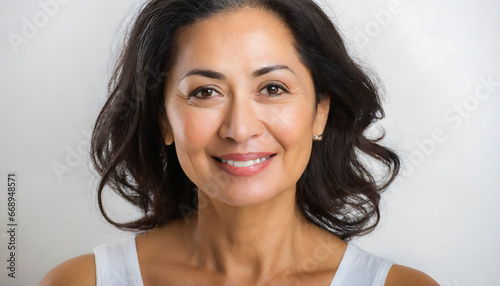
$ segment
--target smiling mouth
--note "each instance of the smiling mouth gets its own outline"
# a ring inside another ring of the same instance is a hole
[[[277,154],[273,154],[266,157],[259,158],[254,160],[243,161],[229,160],[225,160],[221,158],[217,157],[213,157],[217,160],[222,163],[230,165],[230,166],[242,168],[243,167],[250,167],[264,162],[272,157],[276,155]]]

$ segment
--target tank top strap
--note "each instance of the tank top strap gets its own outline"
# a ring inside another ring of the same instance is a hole
[[[331,286],[384,286],[386,278],[390,269],[394,265],[392,261],[386,259],[380,258],[362,250],[354,244],[349,243],[342,260],[330,285]]]
[[[112,243],[98,246],[94,250],[96,269],[96,286],[143,286],[138,259],[135,238],[135,236],[130,236]]]

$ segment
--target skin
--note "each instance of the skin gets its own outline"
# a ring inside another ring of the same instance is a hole
[[[181,47],[177,63],[167,77],[165,97],[165,113],[160,114],[159,122],[166,144],[175,144],[180,163],[185,173],[199,188],[199,209],[198,213],[155,229],[137,237],[138,256],[145,285],[330,285],[348,244],[328,232],[306,221],[295,205],[295,185],[306,166],[310,156],[313,134],[322,134],[328,113],[329,101],[325,100],[316,105],[312,80],[309,69],[301,63],[293,44],[293,39],[286,26],[272,14],[257,9],[245,9],[214,16],[182,30],[178,40]],[[87,255],[67,261],[49,273],[40,285],[95,285],[94,255]],[[229,174],[220,168],[213,156],[249,152],[269,152],[276,154],[267,168],[255,175],[242,177]],[[438,285],[427,274],[395,264],[390,272],[385,285]],[[275,67],[264,74],[262,68]]]

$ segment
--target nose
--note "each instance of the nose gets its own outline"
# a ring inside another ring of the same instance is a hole
[[[234,96],[226,110],[224,118],[219,130],[219,134],[222,139],[231,140],[237,143],[244,143],[250,139],[259,137],[262,133],[264,129],[264,125],[257,115],[257,103],[253,101],[247,96]]]

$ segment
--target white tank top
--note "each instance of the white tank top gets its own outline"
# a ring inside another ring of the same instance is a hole
[[[135,236],[131,236],[113,243],[99,246],[94,249],[96,269],[96,286],[143,286],[137,254]],[[353,244],[348,244],[346,251],[333,279],[330,286],[384,286],[387,275],[393,263],[391,261],[374,256],[360,249]]]

